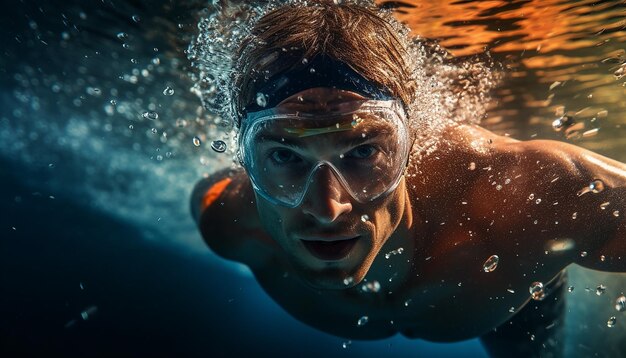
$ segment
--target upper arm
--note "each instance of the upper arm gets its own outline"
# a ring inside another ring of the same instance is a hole
[[[582,148],[560,142],[551,143],[551,153],[565,174],[553,189],[560,197],[558,210],[566,227],[564,231],[570,233],[578,249],[574,261],[584,267],[606,271],[625,272],[626,266],[626,165]]]
[[[226,259],[240,262],[252,267],[257,267],[265,264],[275,252],[276,245],[262,228],[254,202],[255,198],[249,180],[243,170],[226,169],[219,171],[197,183],[191,195],[191,211],[204,240],[213,252]]]

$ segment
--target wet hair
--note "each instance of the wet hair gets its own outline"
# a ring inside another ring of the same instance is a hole
[[[400,99],[406,105],[413,103],[416,93],[416,84],[412,75],[412,68],[409,64],[409,51],[398,37],[390,23],[381,16],[380,10],[374,7],[346,3],[336,4],[331,0],[320,0],[286,5],[267,13],[256,23],[237,51],[234,69],[232,103],[238,127],[246,107],[256,101],[257,91],[273,77],[305,65],[311,60],[319,56],[324,56],[345,64],[363,78]]]

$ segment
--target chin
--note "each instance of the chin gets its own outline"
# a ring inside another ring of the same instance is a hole
[[[300,266],[298,270],[300,278],[311,288],[323,290],[343,290],[351,288],[361,283],[367,273],[369,266],[368,267],[361,260],[358,265],[338,265],[329,264],[325,267],[313,267],[309,266],[305,267]]]

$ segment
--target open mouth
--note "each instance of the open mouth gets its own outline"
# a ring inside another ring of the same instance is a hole
[[[307,250],[316,257],[323,260],[340,260],[347,256],[355,245],[359,237],[356,237],[351,239],[331,241],[303,240],[302,241]]]

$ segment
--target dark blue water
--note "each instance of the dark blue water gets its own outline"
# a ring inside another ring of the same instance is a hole
[[[0,357],[27,356],[107,357],[116,356],[247,356],[428,357],[487,356],[477,339],[448,345],[396,337],[378,341],[354,341],[343,349],[346,340],[312,329],[289,316],[263,292],[245,268],[218,258],[205,246],[190,216],[188,200],[192,187],[202,175],[231,164],[232,156],[209,150],[211,140],[229,141],[214,123],[201,114],[200,100],[188,90],[194,83],[187,75],[189,67],[184,51],[195,29],[198,10],[207,4],[199,2],[105,0],[91,3],[55,0],[37,3],[23,0],[5,7],[0,14],[0,197]],[[626,348],[622,329],[624,316],[614,311],[614,298],[626,289],[626,277],[572,268],[569,281],[577,289],[568,295],[566,324],[568,356],[619,356]],[[623,147],[619,129],[608,129],[594,138],[595,150],[623,161]],[[529,92],[530,84],[543,87],[532,93],[543,96],[548,82],[528,75],[521,84],[509,87]],[[532,133],[552,133],[551,118],[543,117],[521,139],[533,138]],[[617,329],[605,327],[608,316],[618,315]],[[599,284],[607,285],[607,293],[600,297],[592,291]],[[153,121],[142,116],[145,111],[156,111],[160,117]],[[517,124],[508,117],[500,123],[508,130]],[[176,90],[172,97],[162,94],[166,86]],[[192,143],[195,135],[203,141],[199,147]],[[610,121],[623,121],[620,115]]]
[[[123,221],[89,207],[77,205],[71,198],[57,197],[50,199],[48,193],[21,184],[20,175],[37,175],[44,179],[52,174],[45,169],[39,172],[2,159],[0,175],[0,288],[0,357],[23,355],[84,357],[91,356],[321,356],[405,357],[410,355],[451,357],[460,355],[483,356],[484,352],[477,341],[455,344],[431,344],[399,337],[375,342],[355,341],[346,349],[341,347],[344,340],[314,330],[297,322],[271,301],[250,277],[240,274],[208,253],[188,253],[175,246],[155,243],[172,234],[164,230],[148,241],[141,227],[130,221]],[[87,310],[86,320],[80,315]]]

